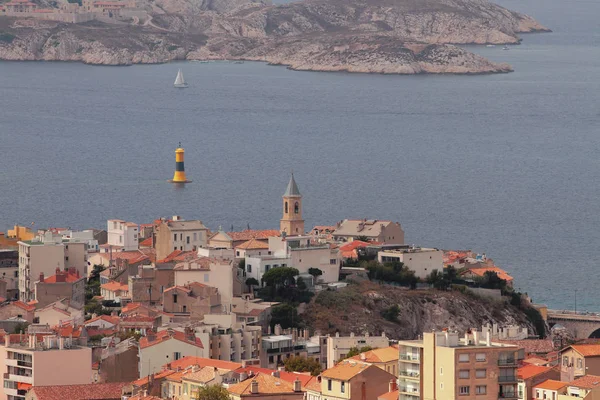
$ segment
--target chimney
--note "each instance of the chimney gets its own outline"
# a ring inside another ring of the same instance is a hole
[[[365,359],[366,361],[366,353],[364,352],[360,354],[360,359],[364,361]]]
[[[60,273],[60,269],[58,266],[55,271],[56,274],[59,274]]]
[[[294,382],[294,392],[301,392],[301,382],[297,377],[296,380]]]
[[[276,326],[275,324],[274,330],[274,334],[277,335],[281,335],[281,325],[277,324]]]
[[[42,272],[40,272],[39,280],[42,284],[44,281],[44,273]]]
[[[475,345],[479,345],[480,336],[479,334],[480,332],[476,330],[478,329],[473,329],[473,335],[474,343]]]
[[[271,373],[272,376],[278,378],[280,377],[280,373],[279,371],[275,371]]]
[[[7,333],[4,338],[5,339],[4,344],[5,342],[5,347],[9,347],[10,343],[10,335]]]
[[[491,345],[491,336],[489,330],[486,333],[486,346],[490,347]]]
[[[389,388],[388,392],[392,392],[396,390],[397,390],[397,385],[396,380],[392,379],[391,379],[389,383]]]
[[[255,380],[254,379],[251,383],[250,393],[253,394],[258,394],[258,382]]]

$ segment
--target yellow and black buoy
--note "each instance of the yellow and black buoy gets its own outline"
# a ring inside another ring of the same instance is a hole
[[[176,165],[174,175],[172,180],[169,180],[169,182],[176,183],[191,183],[192,181],[186,179],[184,167],[184,150],[181,146],[181,143],[179,143],[178,147],[175,151],[176,155]]]

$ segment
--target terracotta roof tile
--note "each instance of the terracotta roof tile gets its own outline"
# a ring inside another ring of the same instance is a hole
[[[259,373],[253,377],[239,383],[232,385],[228,388],[229,392],[235,395],[247,395],[251,394],[251,385],[255,380],[258,384],[258,394],[267,394],[271,395],[278,394],[287,394],[294,393],[293,384],[279,378],[266,374]]]
[[[589,389],[593,389],[599,387],[600,387],[600,376],[590,375],[586,375],[569,383],[568,384],[569,386],[573,386],[581,388]]]
[[[119,317],[115,316],[104,315],[100,315],[85,322],[84,325],[88,325],[97,321],[101,320],[105,321],[114,325],[118,325],[120,321]]]
[[[535,386],[534,385],[534,390],[537,389],[554,390],[558,390],[568,384],[568,382],[565,382],[554,380],[549,379],[545,381]]]
[[[201,348],[204,348],[202,343],[200,339],[195,336],[193,340],[189,340],[184,333],[179,331],[172,331],[172,337],[167,329],[162,331],[158,332],[154,335],[141,337],[139,341],[140,348],[142,349],[156,345],[172,339],[187,343]]]
[[[498,267],[485,267],[481,268],[472,268],[465,271],[464,273],[471,273],[478,276],[483,277],[486,271],[495,272],[498,276],[499,278],[508,282],[513,281],[513,277],[511,276],[505,271]]]
[[[321,389],[322,387],[320,379],[320,377],[312,377],[311,378],[305,386],[305,390],[308,390],[316,392],[321,393]]]
[[[170,375],[175,373],[175,371],[171,370],[165,370],[158,373],[154,374],[153,378],[154,380],[158,380],[166,377]],[[141,386],[148,384],[149,380],[148,376],[145,377],[132,382],[132,385],[140,387]]]
[[[251,250],[265,249],[269,249],[269,244],[259,240],[253,238],[237,246],[236,245],[236,249]]]
[[[541,354],[545,354],[554,351],[554,345],[551,339],[528,339],[524,340],[493,340],[496,342],[515,345],[519,347],[524,349],[526,354],[532,354],[530,353]]]
[[[109,283],[103,284],[102,283],[101,288],[112,292],[120,291],[124,292],[128,292],[129,288],[127,284],[121,284],[120,282],[112,281],[107,282]]]
[[[12,304],[26,311],[33,311],[35,310],[35,306],[29,305],[21,301],[15,301],[10,304]]]
[[[196,365],[202,367],[208,366],[212,367],[216,367],[222,369],[227,369],[232,371],[241,368],[242,364],[228,361],[211,359],[199,357],[191,356],[187,356],[178,360],[168,363],[163,366],[164,369],[183,369],[192,366]]]
[[[62,274],[66,277],[65,278],[64,282],[70,283],[75,282],[79,280],[85,278],[69,272],[65,274]],[[56,283],[57,278],[57,274],[44,278],[44,283]]]
[[[526,380],[530,378],[540,374],[551,370],[551,367],[533,365],[525,365],[517,369],[517,376],[521,379]]]
[[[140,246],[147,247],[152,247],[153,245],[153,238],[151,237],[148,238],[139,243]]]
[[[399,352],[398,347],[394,346],[389,346],[389,347],[377,349],[370,350],[348,359],[353,360],[369,363],[385,363],[393,361],[398,360],[399,356]]]
[[[253,239],[267,239],[270,237],[276,237],[280,236],[280,232],[277,230],[250,230],[246,229],[246,230],[235,232],[227,232],[228,236],[230,236],[233,241],[247,241]]]
[[[591,357],[600,356],[600,344],[584,344],[578,345],[577,344],[569,346],[573,349],[585,357]]]
[[[355,376],[359,374],[363,371],[368,368],[379,368],[373,366],[358,362],[352,361],[342,361],[333,367],[326,370],[322,373],[322,377],[327,378],[337,379],[347,381],[351,379]]]
[[[120,382],[118,383],[106,383],[94,384],[72,385],[50,386],[36,386],[31,389],[38,400],[120,400],[122,396],[122,388],[129,384],[126,382]]]
[[[394,390],[396,391],[388,392],[383,394],[378,397],[378,400],[397,400],[399,397],[399,392],[398,390]]]

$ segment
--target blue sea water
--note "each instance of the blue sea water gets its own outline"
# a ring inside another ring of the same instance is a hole
[[[600,21],[600,2],[580,0],[502,0],[501,5],[530,14],[554,32],[523,35],[523,44],[502,52],[501,48],[469,47],[493,60],[510,63],[516,71],[509,74],[477,76],[396,76],[302,72],[256,63],[182,63],[120,67],[89,66],[75,63],[0,63],[0,229],[5,230],[15,223],[79,228],[104,227],[107,218],[121,218],[145,224],[160,216],[178,215],[201,219],[211,228],[277,228],[281,212],[281,197],[292,169],[304,197],[306,225],[331,224],[348,217],[389,218],[403,223],[408,243],[484,252],[516,277],[516,286],[538,301],[556,308],[573,308],[576,289],[578,309],[600,311],[597,247],[600,243]],[[181,189],[166,183],[174,171],[174,149],[180,140],[186,149],[186,172],[194,182]],[[182,67],[191,88],[176,91],[172,85],[178,67]]]

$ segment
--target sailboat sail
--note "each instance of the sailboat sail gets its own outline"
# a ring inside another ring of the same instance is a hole
[[[179,69],[177,75],[174,85],[177,87],[183,87],[187,86],[187,85],[184,79],[181,69]]]

